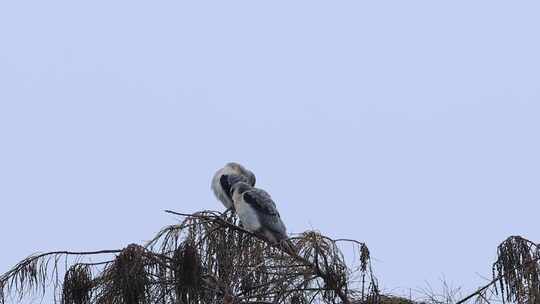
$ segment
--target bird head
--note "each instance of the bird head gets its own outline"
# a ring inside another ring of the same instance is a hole
[[[230,193],[232,197],[235,193],[243,194],[243,193],[252,189],[252,185],[251,187],[248,183],[242,182],[236,182],[231,188]]]
[[[248,174],[247,176],[249,183],[252,187],[254,187],[256,182],[256,178],[253,172],[249,171],[248,170]]]
[[[249,183],[252,187],[255,186],[256,180],[254,173],[244,167],[240,164],[235,162],[231,162],[226,164],[226,167],[230,168],[232,171],[241,176],[245,176],[248,180],[248,185]]]

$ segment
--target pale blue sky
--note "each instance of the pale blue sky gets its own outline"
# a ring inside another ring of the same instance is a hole
[[[239,161],[257,173],[259,185],[273,194],[291,233],[314,228],[331,236],[365,240],[377,260],[374,266],[384,290],[400,290],[434,284],[443,275],[452,283],[470,290],[484,282],[477,273],[489,276],[497,244],[510,235],[519,234],[540,242],[540,140],[540,3],[536,1],[234,1],[0,1],[0,228],[4,250],[0,250],[0,273],[31,252],[64,249],[88,250],[115,248],[149,239],[160,227],[175,221],[160,210],[173,209],[188,212],[204,209],[222,209],[208,188],[214,170],[231,160]]]

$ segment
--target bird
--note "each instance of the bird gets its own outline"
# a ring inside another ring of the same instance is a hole
[[[216,197],[228,210],[231,209],[234,211],[234,206],[230,190],[232,186],[238,182],[246,182],[248,185],[255,186],[256,180],[254,173],[239,164],[234,162],[230,162],[216,172],[212,178],[211,187]]]
[[[231,195],[236,213],[244,229],[266,239],[275,245],[281,245],[283,248],[291,253],[296,252],[288,237],[286,227],[282,220],[275,203],[268,192],[262,189],[256,188],[245,182],[237,182],[231,188]]]

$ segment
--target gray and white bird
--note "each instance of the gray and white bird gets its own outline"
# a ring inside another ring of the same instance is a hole
[[[294,252],[293,246],[288,239],[286,228],[277,209],[276,205],[269,194],[265,191],[261,189],[255,188],[244,182],[237,182],[231,187],[231,192],[235,209],[244,229],[261,236],[265,238],[274,244],[279,244],[289,251]]]
[[[244,182],[251,186],[255,185],[256,181],[255,174],[236,162],[230,162],[216,172],[212,179],[211,187],[218,200],[220,200],[227,209],[234,209],[231,190],[232,186],[238,182]]]

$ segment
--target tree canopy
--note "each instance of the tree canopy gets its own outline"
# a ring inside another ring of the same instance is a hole
[[[300,304],[323,303],[363,304],[380,303],[413,303],[409,300],[380,294],[377,280],[372,269],[370,252],[365,243],[349,239],[332,239],[314,230],[306,231],[290,239],[295,249],[279,246],[241,228],[234,214],[211,211],[204,211],[188,214],[166,211],[180,217],[179,223],[165,227],[147,244],[130,244],[124,248],[87,252],[57,251],[31,255],[0,276],[0,303],[18,302],[33,296],[44,297],[48,292],[52,293],[55,301],[64,304],[141,304],[160,303],[201,304],[212,303],[235,304],[247,303],[258,304],[276,304],[283,303]],[[428,296],[423,302],[460,304],[473,300],[477,303],[490,303],[494,300],[524,304],[540,304],[540,246],[520,236],[511,236],[497,247],[498,258],[493,264],[493,280],[459,301],[449,296],[441,298],[434,295]],[[346,259],[344,249],[352,250],[353,259]]]

